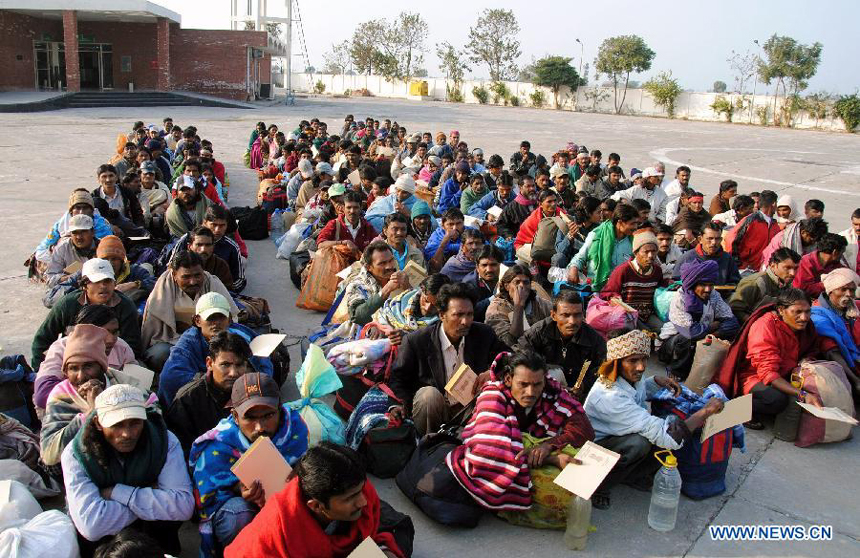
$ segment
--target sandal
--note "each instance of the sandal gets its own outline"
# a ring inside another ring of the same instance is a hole
[[[746,429],[753,430],[758,430],[756,431],[764,430],[765,426],[761,421],[754,419],[744,423],[743,425]]]
[[[593,507],[598,509],[605,510],[610,508],[611,504],[610,497],[610,493],[601,493],[595,492],[592,496],[591,501]]]

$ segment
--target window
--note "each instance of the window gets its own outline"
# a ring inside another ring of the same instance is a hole
[[[121,56],[121,73],[129,73],[132,71],[131,66],[131,56]]]

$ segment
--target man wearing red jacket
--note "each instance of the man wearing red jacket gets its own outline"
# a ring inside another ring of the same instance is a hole
[[[530,251],[533,243],[537,235],[539,225],[543,218],[557,217],[566,212],[558,208],[558,195],[554,190],[547,189],[541,191],[539,195],[539,205],[525,220],[520,227],[515,240],[514,245],[515,250],[519,252],[522,247],[528,251],[522,255],[516,254],[526,261],[531,261]],[[554,235],[552,239],[553,247],[555,240]]]
[[[759,203],[759,211],[754,212],[743,219],[726,235],[723,248],[734,257],[742,274],[747,270],[758,271],[762,269],[764,250],[776,234],[780,232],[780,228],[773,217],[776,207],[777,196],[773,191],[765,190],[760,194]]]
[[[356,192],[351,191],[347,192],[341,183],[331,185],[328,192],[331,200],[342,196],[341,204],[335,202],[335,207],[341,215],[327,223],[320,232],[317,238],[318,249],[339,244],[350,246],[359,253],[363,252],[366,247],[378,234],[375,228],[361,215],[361,196]]]
[[[804,291],[809,298],[814,300],[825,290],[821,279],[823,275],[843,266],[842,261],[842,256],[847,246],[847,240],[843,236],[833,233],[827,233],[817,242],[817,250],[805,255],[801,258],[798,270],[793,281],[793,286]]]
[[[402,516],[379,499],[376,491],[368,479],[360,457],[351,449],[328,442],[323,442],[307,451],[298,463],[284,489],[269,499],[251,523],[242,530],[225,550],[225,558],[265,557],[274,558],[305,558],[315,556],[345,558],[368,537],[376,543],[384,555],[390,558],[405,558],[412,543],[410,534],[385,532],[380,524],[382,507],[389,508],[388,512]]]

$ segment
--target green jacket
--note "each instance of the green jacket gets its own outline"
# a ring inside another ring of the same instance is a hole
[[[746,321],[753,312],[762,302],[766,302],[776,297],[783,289],[768,269],[747,276],[741,279],[730,299],[729,304],[734,314],[742,324]]]
[[[36,371],[44,358],[45,352],[58,337],[65,334],[67,327],[74,324],[78,312],[85,304],[82,290],[75,290],[64,296],[55,304],[35,334],[32,344],[32,355],[31,366]],[[138,358],[142,357],[141,345],[140,324],[136,305],[122,293],[115,291],[115,296],[110,305],[114,310],[117,316],[120,328],[119,335],[132,349]]]

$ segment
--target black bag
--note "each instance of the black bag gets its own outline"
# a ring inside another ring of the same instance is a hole
[[[302,273],[309,263],[311,258],[308,250],[299,251],[291,253],[288,260],[289,261],[290,277],[297,289],[301,289],[301,277]]]
[[[230,209],[231,213],[238,223],[238,230],[242,238],[246,240],[261,240],[269,237],[269,215],[263,208],[257,207],[253,208],[247,207],[235,207]]]
[[[418,446],[403,470],[396,477],[396,483],[400,490],[430,518],[444,525],[467,527],[471,528],[477,526],[483,510],[472,497],[459,483],[445,462],[448,454],[462,443],[459,437],[444,428],[437,433],[427,434],[419,441]]]
[[[416,447],[417,437],[417,432],[412,421],[406,421],[398,426],[389,426],[373,428],[368,431],[358,449],[359,453],[364,456],[368,471],[380,478],[392,478],[400,472],[409,461]]]
[[[412,556],[415,531],[413,523],[409,516],[396,510],[384,500],[380,499],[380,519],[378,531],[391,533],[403,554],[408,558]]]

